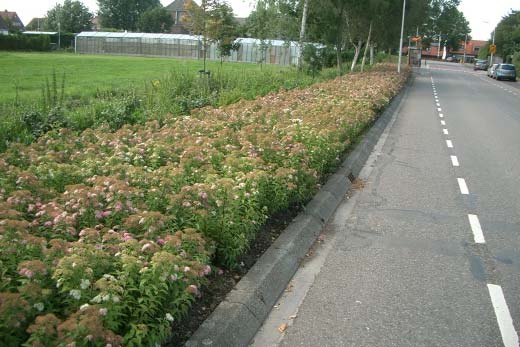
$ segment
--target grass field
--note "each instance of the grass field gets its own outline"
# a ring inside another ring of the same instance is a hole
[[[150,120],[158,120],[161,124],[168,117],[186,114],[192,109],[210,105],[216,107],[233,103],[241,99],[252,99],[280,89],[290,89],[307,86],[318,81],[333,78],[336,74],[334,69],[325,70],[315,77],[298,72],[296,68],[245,63],[224,63],[209,61],[206,68],[212,73],[210,78],[197,73],[203,68],[202,60],[184,60],[167,58],[85,55],[66,53],[26,53],[2,52],[0,58],[0,152],[14,142],[30,143],[46,132],[65,127],[77,132],[107,124],[112,131],[126,124],[142,124]]]
[[[173,71],[189,71],[195,73],[202,68],[203,62],[198,60],[183,60],[171,58],[84,55],[65,53],[36,53],[2,52],[0,56],[0,103],[13,102],[17,96],[20,101],[29,101],[40,97],[46,80],[51,78],[54,70],[61,84],[62,75],[65,74],[65,86],[67,95],[73,98],[80,98],[94,95],[99,91],[104,91],[118,89],[144,89],[145,83],[155,79],[163,79]],[[279,66],[265,65],[261,67],[257,64],[237,63],[225,63],[221,66],[219,62],[208,62],[209,70],[213,71],[222,70],[226,72],[232,72],[270,70],[288,70]]]

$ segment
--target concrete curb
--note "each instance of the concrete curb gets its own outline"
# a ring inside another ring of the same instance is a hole
[[[279,297],[283,292],[299,266],[301,260],[315,241],[325,224],[333,214],[352,184],[350,179],[358,176],[379,138],[394,115],[399,109],[409,83],[403,89],[391,102],[387,108],[368,131],[360,142],[348,156],[335,174],[331,176],[313,199],[306,206],[303,212],[299,214],[228,295],[226,298],[204,322],[184,346],[188,347],[209,346],[222,347],[247,346],[260,327]]]

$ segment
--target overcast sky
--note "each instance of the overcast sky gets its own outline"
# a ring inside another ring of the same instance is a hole
[[[485,40],[489,39],[494,28],[504,15],[510,13],[511,9],[520,10],[520,0],[496,0],[485,2],[482,0],[462,0],[459,8],[464,14],[470,23],[472,31],[471,36],[475,39]],[[62,3],[64,0],[1,0],[0,10],[16,11],[25,25],[34,17],[41,17],[45,16],[46,12],[57,3]],[[243,17],[247,17],[250,12],[254,7],[256,0],[228,0],[228,2],[233,8],[236,16]],[[97,12],[97,0],[83,0],[82,2],[93,12]],[[161,3],[166,6],[174,0],[161,0]]]

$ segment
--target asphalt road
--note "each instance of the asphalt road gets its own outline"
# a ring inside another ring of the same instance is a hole
[[[517,83],[490,80],[485,74],[454,64],[432,63],[418,71],[394,121],[384,134],[362,174],[364,184],[341,204],[332,221],[253,341],[252,346],[262,347],[275,346],[414,346],[518,347],[518,331],[520,327],[520,89]]]

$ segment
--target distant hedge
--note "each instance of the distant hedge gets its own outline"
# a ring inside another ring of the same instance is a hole
[[[49,51],[51,48],[51,40],[49,35],[33,35],[35,36],[19,34],[15,34],[13,35],[0,35],[0,50],[22,50],[45,51]]]

